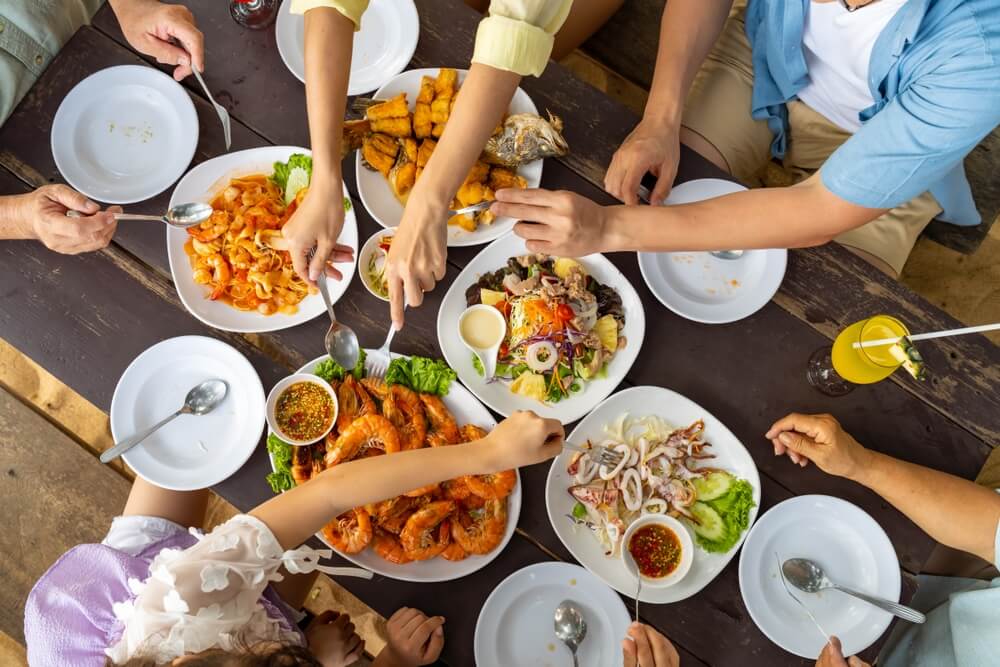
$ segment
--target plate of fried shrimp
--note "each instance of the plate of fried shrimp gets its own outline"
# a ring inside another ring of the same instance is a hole
[[[268,448],[273,473],[267,479],[276,493],[306,482],[329,467],[372,456],[390,456],[397,451],[457,444],[481,438],[497,424],[488,411],[471,393],[454,380],[454,372],[441,360],[396,355],[383,381],[367,376],[364,355],[355,369],[343,369],[326,357],[315,358],[296,372],[314,374],[328,381],[337,392],[339,409],[334,429],[326,438],[313,445],[297,447],[286,444],[269,431]],[[520,514],[521,492],[518,471],[510,470],[492,475],[467,476],[441,482],[389,499],[347,511],[326,525],[316,536],[348,561],[387,577],[407,581],[431,582],[453,580],[479,570],[498,556],[512,536]]]

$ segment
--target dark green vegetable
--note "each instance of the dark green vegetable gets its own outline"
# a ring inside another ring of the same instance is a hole
[[[313,369],[313,373],[328,382],[332,380],[343,380],[348,371],[328,357],[322,361]],[[355,366],[350,372],[357,381],[364,377],[364,365],[366,357],[366,353],[363,348],[360,352],[358,361]]]
[[[387,370],[385,380],[387,384],[399,384],[407,387],[419,393],[427,393],[442,396],[447,394],[451,384],[457,377],[456,373],[442,360],[415,356],[408,358],[400,357],[392,360]]]

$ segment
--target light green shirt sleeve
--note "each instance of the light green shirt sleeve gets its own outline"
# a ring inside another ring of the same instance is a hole
[[[294,14],[304,14],[311,9],[320,8],[329,8],[334,9],[354,22],[356,31],[360,30],[361,22],[361,18],[368,6],[370,0],[292,0],[290,11]]]
[[[488,15],[479,25],[472,62],[482,64],[523,75],[538,76],[543,72],[553,48],[554,36],[568,16],[573,0],[492,0]]]

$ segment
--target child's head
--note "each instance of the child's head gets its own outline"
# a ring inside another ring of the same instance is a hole
[[[150,659],[138,656],[121,665],[117,665],[109,660],[104,667],[181,667],[323,667],[306,647],[293,644],[285,644],[278,642],[260,642],[251,646],[234,650],[211,649],[194,654],[189,654],[175,659],[165,665],[161,665]]]

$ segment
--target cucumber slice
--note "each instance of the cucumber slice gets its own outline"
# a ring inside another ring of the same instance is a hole
[[[309,185],[310,177],[309,173],[304,169],[300,167],[295,167],[290,172],[287,180],[285,194],[285,201],[286,205],[292,202],[299,191]]]
[[[734,480],[733,476],[728,473],[721,471],[715,471],[705,477],[693,479],[693,484],[697,492],[697,500],[702,501],[709,501],[720,497],[726,494],[731,486]]]
[[[707,504],[700,502],[695,502],[689,509],[699,523],[692,523],[692,527],[696,534],[709,541],[717,541],[721,540],[725,537],[727,530],[724,521],[717,511]]]

